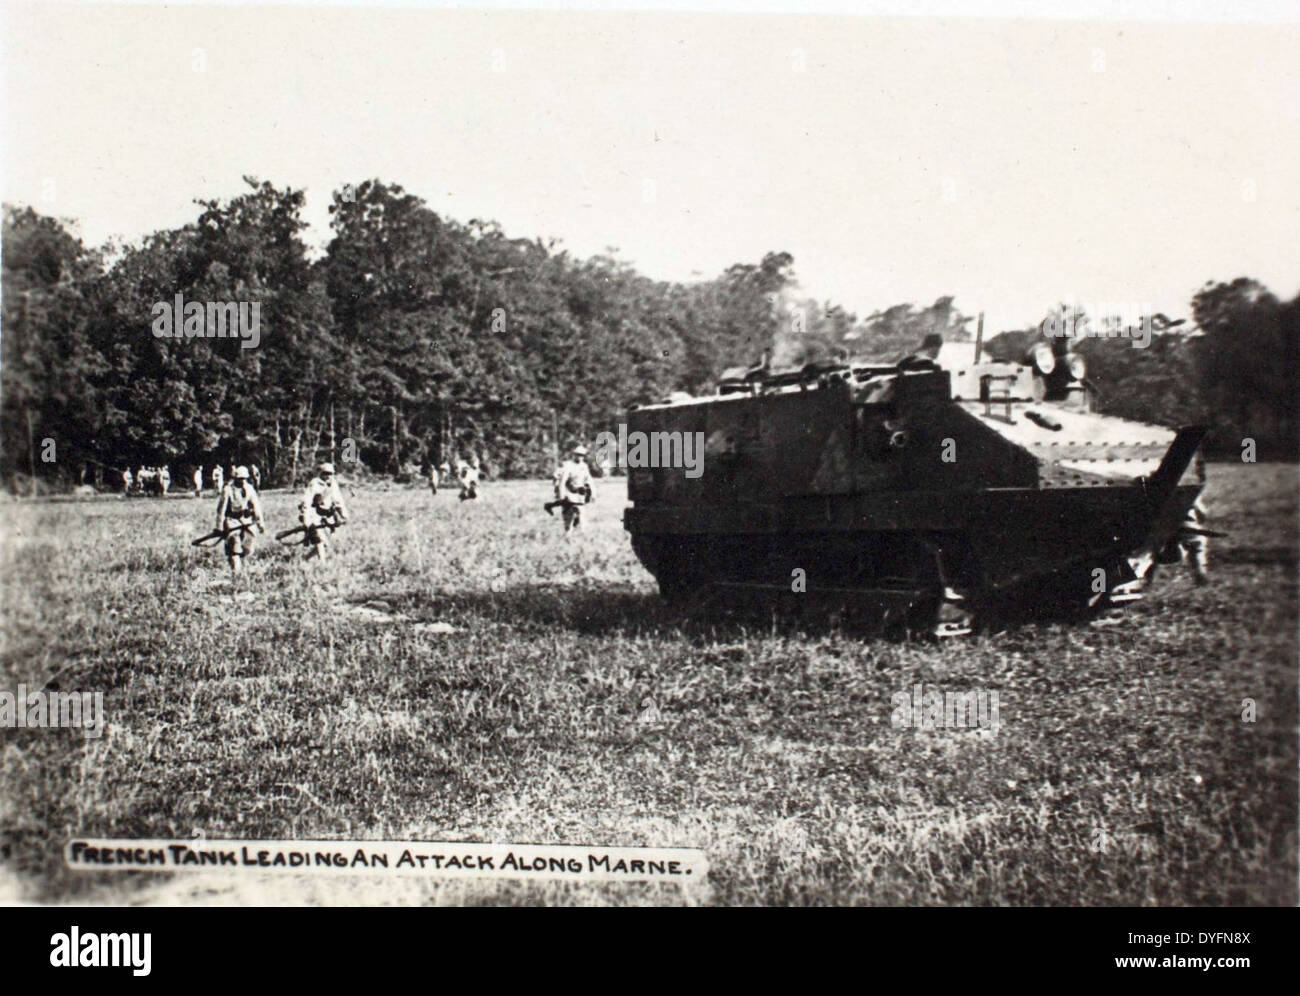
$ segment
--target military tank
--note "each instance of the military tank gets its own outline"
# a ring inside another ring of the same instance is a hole
[[[981,622],[1011,615],[1113,616],[1140,596],[1152,557],[1178,536],[1205,480],[1198,450],[1208,427],[1197,425],[1172,430],[1097,413],[1084,358],[1058,339],[1041,341],[1013,362],[991,359],[977,342],[926,342],[920,351],[892,365],[839,359],[786,370],[727,370],[711,397],[678,396],[628,411],[626,433],[642,450],[625,454],[631,503],[623,518],[636,554],[668,600],[680,603],[717,598],[801,608],[810,605],[948,637],[965,635]],[[702,467],[686,468],[673,456],[693,441],[703,449]]]

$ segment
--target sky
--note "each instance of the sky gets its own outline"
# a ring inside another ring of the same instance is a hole
[[[578,257],[614,249],[643,273],[662,279],[700,280],[773,251],[790,252],[804,291],[864,315],[903,301],[923,305],[950,294],[964,313],[986,312],[991,331],[1035,323],[1056,301],[1152,307],[1180,318],[1203,283],[1250,275],[1288,299],[1300,290],[1300,25],[1282,20],[1290,6],[1203,3],[1146,5],[1225,23],[1124,21],[1125,4],[1064,5],[1052,20],[835,14],[457,10],[415,7],[5,4],[0,32],[4,117],[0,128],[3,200],[71,220],[90,245],[182,225],[198,216],[193,200],[238,196],[245,174],[307,191],[307,242],[318,253],[330,238],[327,209],[332,190],[372,177],[399,184],[450,218],[496,220],[512,236],[555,238]],[[920,5],[940,12],[971,11],[950,0]],[[1003,3],[992,12],[1032,9],[1022,1]],[[1253,9],[1270,23],[1241,23]],[[1093,9],[1110,19],[1079,19]]]

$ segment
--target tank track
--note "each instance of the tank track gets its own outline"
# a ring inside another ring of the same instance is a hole
[[[638,554],[657,579],[662,597],[672,605],[705,612],[719,609],[851,621],[881,632],[900,629],[941,639],[960,638],[992,625],[1036,618],[1093,619],[1101,624],[1120,620],[1124,608],[1141,597],[1141,583],[1121,556],[1088,557],[1054,572],[1037,572],[993,586],[986,582],[963,534],[907,535],[880,533],[855,537],[848,545],[842,536],[809,535],[793,543],[783,536],[780,554],[762,536],[730,537],[639,537],[634,541]],[[1099,587],[1094,567],[1101,565],[1106,582]]]

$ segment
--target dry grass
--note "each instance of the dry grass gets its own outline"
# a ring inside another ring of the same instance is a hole
[[[947,645],[871,642],[834,631],[676,617],[660,605],[621,528],[622,487],[604,487],[581,541],[564,544],[558,522],[540,512],[549,488],[539,483],[488,484],[476,504],[414,490],[359,492],[334,563],[308,572],[291,552],[264,541],[250,576],[257,600],[235,601],[218,552],[193,551],[187,540],[209,528],[211,499],[6,504],[0,689],[57,678],[62,688],[105,692],[109,723],[103,739],[86,741],[75,731],[2,730],[0,817],[14,889],[42,901],[262,902],[263,884],[154,874],[72,875],[60,866],[67,836],[354,837],[700,846],[713,866],[705,886],[450,883],[367,879],[276,879],[272,894],[290,902],[876,904],[1292,904],[1296,903],[1297,714],[1296,469],[1285,466],[1211,466],[1211,508],[1232,537],[1214,547],[1215,584],[1200,590],[1176,572],[1114,629],[1036,625]],[[893,729],[891,697],[919,682],[1000,692],[1000,733]],[[290,495],[268,496],[272,529],[292,522]],[[657,723],[637,721],[647,694],[662,711]],[[1257,700],[1258,722],[1241,721],[1243,698]],[[450,623],[458,632],[440,634],[422,623]]]

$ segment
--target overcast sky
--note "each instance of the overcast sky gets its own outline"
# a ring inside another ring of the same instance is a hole
[[[1028,325],[1054,301],[1147,303],[1180,317],[1204,281],[1253,275],[1287,298],[1300,291],[1300,32],[1295,24],[1206,24],[788,15],[464,12],[420,9],[5,5],[3,27],[3,199],[75,221],[90,244],[184,224],[198,215],[191,199],[236,196],[244,173],[307,190],[308,242],[317,250],[329,239],[327,207],[332,189],[373,176],[402,185],[451,218],[495,218],[510,235],[555,237],[581,257],[613,247],[650,277],[694,279],[778,249],[790,252],[805,290],[860,312],[952,294],[967,313],[986,309],[992,330]]]

